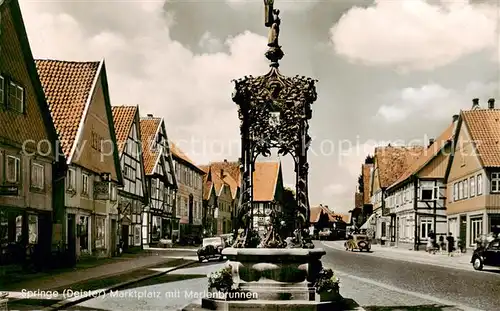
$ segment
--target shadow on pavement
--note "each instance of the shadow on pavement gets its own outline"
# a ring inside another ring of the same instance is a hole
[[[500,269],[483,269],[484,272],[493,273],[500,274]]]
[[[436,305],[428,305],[406,306],[372,306],[374,307],[367,306],[363,306],[364,309],[368,311],[423,311],[434,311],[449,310],[447,309],[452,308],[455,306],[444,305],[440,305],[434,304]]]

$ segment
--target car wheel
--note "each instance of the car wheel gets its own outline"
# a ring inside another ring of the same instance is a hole
[[[198,260],[200,263],[203,262],[203,258],[202,257],[198,257]]]
[[[219,260],[219,261],[223,261],[224,260],[224,256],[222,255],[220,255]]]
[[[481,271],[483,268],[483,261],[478,257],[476,257],[473,262],[473,268],[476,270]]]

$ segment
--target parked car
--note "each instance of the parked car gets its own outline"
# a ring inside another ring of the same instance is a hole
[[[472,265],[475,270],[482,270],[484,266],[491,266],[500,267],[500,239],[497,238],[485,246],[481,246],[474,250],[471,260]]]
[[[344,246],[347,252],[348,250],[352,251],[357,250],[361,251],[365,250],[369,252],[371,248],[371,245],[370,240],[368,236],[364,234],[353,234],[351,238],[344,243]]]
[[[319,240],[330,240],[332,235],[332,231],[329,229],[328,228],[321,230],[319,233]]]
[[[222,261],[224,256],[222,255],[222,251],[225,247],[225,243],[224,238],[220,237],[211,237],[209,238],[204,238],[202,244],[201,249],[200,247],[197,252],[199,263],[205,260],[216,259]]]

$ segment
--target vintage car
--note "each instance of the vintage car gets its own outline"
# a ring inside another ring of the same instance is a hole
[[[231,233],[229,234],[223,234],[220,236],[224,239],[225,245],[225,247],[227,247],[233,244],[233,234]]]
[[[367,235],[363,234],[353,234],[344,244],[346,251],[350,250],[351,251],[357,250],[361,251],[365,250],[369,252],[371,248],[371,244],[370,240]]]
[[[474,250],[471,260],[472,265],[475,270],[482,270],[484,266],[493,266],[500,267],[500,239],[497,238],[485,246],[481,246]]]
[[[211,237],[209,238],[204,238],[201,247],[197,252],[199,263],[205,260],[216,259],[222,261],[224,256],[222,255],[222,251],[225,247],[225,243],[224,238],[220,237]]]

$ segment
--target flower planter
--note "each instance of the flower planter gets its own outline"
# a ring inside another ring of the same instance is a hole
[[[342,300],[342,296],[340,295],[339,291],[332,290],[332,291],[318,293],[320,302],[326,302],[333,301],[337,302],[341,300]]]

